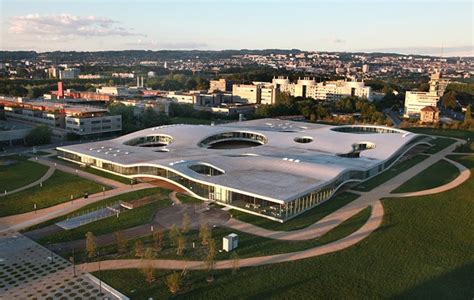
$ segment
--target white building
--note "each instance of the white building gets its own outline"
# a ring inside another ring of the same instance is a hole
[[[431,106],[436,107],[440,97],[436,93],[428,92],[411,91],[407,91],[405,95],[404,113],[404,117],[417,118],[419,117],[422,109],[427,106]]]
[[[307,77],[301,78],[295,83],[291,83],[288,78],[278,76],[280,77],[272,79],[272,83],[279,91],[288,93],[293,96],[298,97],[311,98],[319,100],[325,100],[332,101],[340,99],[344,97],[355,96],[372,100],[372,96],[371,87],[365,86],[364,82],[350,81],[345,81],[341,80],[337,81],[330,81],[317,83],[313,78]]]
[[[271,83],[261,82],[255,82],[252,84],[234,84],[232,88],[232,92],[233,96],[235,102],[240,102],[252,104],[274,104],[276,97],[276,91],[275,87]]]
[[[67,146],[57,148],[58,157],[129,178],[154,178],[167,181],[204,201],[214,201],[218,204],[279,222],[284,222],[330,199],[342,187],[349,183],[362,182],[389,168],[414,147],[429,142],[432,138],[402,130],[383,126],[361,125],[334,126],[269,119],[261,119],[213,126],[197,125],[170,125],[151,128],[139,131],[111,140]]]
[[[116,96],[125,96],[129,95],[129,91],[127,87],[119,86],[107,86],[103,87],[96,89],[96,92],[100,94],[104,94]]]
[[[442,97],[450,80],[442,78],[442,74],[438,69],[430,76],[429,88],[429,92],[407,91],[405,97],[404,113],[404,117],[415,118],[419,118],[421,113],[421,109],[427,106],[437,107],[438,102],[441,96]]]

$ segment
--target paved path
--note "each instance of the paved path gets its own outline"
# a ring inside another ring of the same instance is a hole
[[[189,227],[193,229],[198,229],[201,224],[207,223],[211,226],[216,225],[220,226],[227,221],[230,217],[228,213],[219,209],[214,208],[200,212],[199,209],[207,205],[203,203],[201,204],[189,204],[173,205],[159,210],[154,217],[153,221],[150,223],[123,230],[122,231],[127,239],[134,239],[148,235],[154,230],[159,228],[168,229],[173,225],[181,226],[184,213],[188,214],[190,222]],[[65,242],[48,245],[48,248],[54,251],[66,251],[74,249],[79,250],[85,249],[85,239],[75,240],[76,241]],[[96,237],[96,242],[98,246],[104,246],[116,243],[116,241],[114,233],[101,235]],[[41,237],[41,232],[35,235]],[[29,233],[26,234],[30,237]]]
[[[38,158],[37,162],[50,167],[56,167],[58,170],[72,174],[74,174],[89,180],[94,181],[103,185],[112,187],[113,188],[118,188],[128,186],[130,186],[123,183],[113,180],[96,175],[88,172],[82,171],[80,165],[76,168],[71,167],[64,165],[59,162],[52,161],[45,158]]]
[[[391,193],[389,197],[407,197],[420,196],[434,194],[443,192],[454,188],[460,185],[469,179],[471,174],[470,170],[459,163],[455,161],[451,160],[447,158],[443,158],[452,164],[457,167],[460,173],[454,180],[444,185],[440,186],[430,189],[420,191],[403,193]]]
[[[239,259],[239,266],[244,267],[257,266],[298,260],[313,257],[341,250],[347,248],[356,244],[367,237],[381,225],[383,217],[383,207],[379,201],[372,204],[372,211],[370,219],[358,230],[350,235],[337,241],[321,246],[301,251],[296,252],[257,257],[243,258]],[[164,269],[205,269],[204,262],[200,261],[172,260],[161,260],[159,259],[150,261],[155,268]],[[104,270],[140,268],[145,261],[139,259],[128,259],[124,260],[109,260],[101,261],[101,269]],[[216,261],[215,269],[227,269],[233,267],[233,260]],[[97,263],[85,263],[78,266],[84,271],[91,272],[95,271],[99,268]]]
[[[273,232],[259,227],[234,220],[230,220],[226,225],[230,227],[257,235],[263,235],[267,237],[288,240],[299,240],[308,239],[320,236],[368,206],[372,207],[371,215],[366,223],[355,232],[346,237],[334,242],[321,246],[297,252],[240,259],[240,267],[263,265],[297,260],[312,257],[345,249],[356,244],[368,236],[381,225],[384,212],[380,199],[387,197],[393,197],[391,191],[444,157],[455,149],[459,143],[465,141],[459,141],[434,154],[418,164],[389,180],[382,185],[369,192],[359,192],[362,196],[349,204],[302,230],[283,232]],[[157,268],[168,269],[203,269],[203,261],[159,260],[151,260],[152,264]],[[101,262],[101,269],[118,269],[137,268],[142,266],[143,260],[110,260]],[[421,192],[425,194],[442,192],[460,184],[469,178],[470,173],[462,171],[452,184],[447,184],[440,187]],[[216,262],[216,268],[221,269],[232,267],[233,261],[229,260]],[[81,264],[81,268],[87,271],[93,271],[97,270],[98,263]],[[457,166],[455,162],[450,161]]]
[[[315,223],[303,229],[291,231],[272,231],[244,222],[234,219],[230,219],[224,226],[254,235],[281,240],[289,240],[293,241],[313,239],[321,236],[333,229],[349,218],[355,215],[362,210],[383,198],[388,197],[397,196],[391,193],[394,189],[443,158],[457,147],[459,141],[450,146],[430,156],[416,165],[392,178],[381,185],[368,192],[358,192],[361,196],[347,205],[337,210]],[[426,195],[445,191],[457,186],[469,178],[471,172],[461,165],[453,161],[447,160],[462,170],[459,176],[453,181],[440,187],[430,190],[413,193],[413,195]]]
[[[11,191],[7,191],[6,195],[8,196],[9,195],[37,186],[48,179],[54,174],[55,170],[54,166],[49,166],[49,168],[43,176],[37,180],[24,186]],[[0,198],[5,196],[5,192],[0,195]],[[31,161],[36,161],[33,159],[28,159]]]
[[[177,205],[182,205],[182,204],[181,200],[177,197],[177,193],[178,192],[174,191],[169,194],[169,196],[170,200]]]
[[[81,198],[59,204],[54,206],[31,212],[10,216],[0,218],[0,222],[14,230],[20,230],[46,221],[72,212],[86,205],[121,194],[153,187],[153,186],[147,183],[133,185],[133,189],[129,186],[125,185],[119,188],[109,190],[102,194],[102,192],[90,195],[87,199]]]

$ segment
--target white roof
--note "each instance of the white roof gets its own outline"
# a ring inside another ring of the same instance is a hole
[[[59,148],[123,165],[152,165],[164,167],[205,183],[209,183],[245,193],[282,201],[288,201],[327,184],[343,172],[350,170],[368,170],[391,157],[394,153],[418,135],[390,127],[397,133],[350,133],[334,131],[335,126],[270,119],[261,119],[214,126],[202,125],[171,125],[142,130],[111,140],[68,146]],[[267,137],[267,143],[256,147],[224,150],[203,148],[199,146],[200,141],[216,133],[241,131],[257,133]],[[171,136],[173,140],[169,145],[161,147],[169,150],[169,152],[156,152],[157,148],[129,146],[123,143],[135,138],[154,134]],[[198,163],[204,163],[226,172],[218,176],[206,176],[191,170],[189,166]],[[361,152],[359,158],[342,157],[337,155],[351,152],[353,143],[367,142],[375,144],[375,148]],[[298,143],[293,140],[298,137],[308,137],[314,140],[308,143]],[[379,126],[370,126],[378,128],[388,128]]]

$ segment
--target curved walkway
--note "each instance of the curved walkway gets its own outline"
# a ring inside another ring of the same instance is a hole
[[[95,194],[89,195],[88,199],[81,198],[77,199],[39,210],[21,214],[4,217],[0,218],[0,223],[15,230],[20,230],[46,221],[72,212],[86,205],[105,199],[122,194],[153,187],[152,185],[145,183],[133,185],[133,189],[129,186],[125,186],[104,192],[100,192]]]
[[[447,158],[443,158],[452,164],[457,167],[460,173],[454,180],[446,184],[430,189],[420,191],[403,193],[391,193],[389,197],[406,197],[421,196],[439,193],[452,189],[460,185],[469,179],[471,172],[468,168],[457,162]]]
[[[8,190],[6,194],[7,196],[12,194],[20,192],[39,185],[41,183],[45,181],[51,177],[54,174],[55,170],[54,166],[49,166],[49,168],[43,176],[37,180],[28,184],[24,186],[8,192]],[[2,193],[0,196],[0,197],[4,197],[6,193]],[[35,161],[31,159],[30,159],[28,160]]]
[[[50,167],[54,167],[61,171],[79,176],[101,184],[107,186],[109,186],[113,188],[117,188],[129,186],[129,185],[110,179],[99,176],[88,172],[82,171],[80,165],[76,168],[71,167],[64,165],[59,162],[52,161],[46,158],[38,158],[37,161],[39,163]]]
[[[376,201],[372,206],[371,218],[357,231],[346,237],[334,242],[306,250],[289,253],[239,259],[239,266],[244,267],[257,266],[298,260],[308,258],[342,250],[352,246],[358,243],[367,237],[381,225],[383,217],[383,207],[380,201]],[[162,260],[158,259],[149,261],[155,268],[164,269],[205,269],[204,261],[168,260]],[[126,269],[133,268],[138,268],[142,267],[145,260],[137,259],[127,259],[125,260],[109,260],[101,261],[100,265],[102,270]],[[223,260],[221,261],[216,261],[215,269],[228,269],[233,267],[233,260]],[[89,272],[98,271],[98,263],[85,263],[78,266],[83,270]]]
[[[390,192],[400,185],[452,152],[462,141],[457,142],[432,155],[418,164],[394,177],[383,184],[369,192],[361,193],[361,197],[310,226],[301,230],[286,232],[275,232],[235,220],[227,221],[226,226],[253,234],[273,238],[289,240],[297,240],[308,239],[319,236],[333,228],[369,205],[372,207],[371,215],[367,221],[360,229],[346,237],[325,245],[297,252],[241,259],[239,261],[240,267],[256,266],[297,260],[325,254],[345,249],[356,244],[368,236],[381,225],[384,212],[380,199],[395,196]],[[165,260],[150,260],[155,268],[170,269],[204,269],[203,261]],[[114,260],[100,261],[101,269],[122,269],[142,267],[144,260],[131,259],[129,260]],[[424,191],[416,192],[425,195],[442,192],[460,184],[469,178],[470,172],[462,171],[452,185],[447,184],[437,188]],[[233,260],[216,261],[216,269],[232,268]],[[98,263],[87,263],[79,266],[87,271],[94,271],[98,269]],[[451,162],[457,166],[457,162]]]

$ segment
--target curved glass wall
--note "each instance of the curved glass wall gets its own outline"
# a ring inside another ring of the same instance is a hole
[[[267,143],[267,139],[264,135],[256,133],[251,132],[237,131],[232,132],[227,132],[221,133],[207,137],[198,144],[200,147],[207,148],[211,147],[214,144],[226,141],[246,141],[255,143],[257,145],[263,145]]]
[[[145,136],[132,139],[125,142],[124,141],[124,145],[140,147],[159,147],[169,145],[172,141],[174,139],[170,136],[166,135],[147,135],[149,136]]]
[[[332,196],[340,186],[350,180],[364,180],[376,175],[387,168],[411,147],[418,143],[423,142],[430,138],[421,136],[414,139],[396,152],[388,161],[381,163],[366,171],[358,170],[350,170],[345,172],[323,187],[314,190],[302,196],[282,204],[242,193],[233,191],[225,187],[197,182],[191,179],[182,176],[178,173],[158,166],[122,166],[87,156],[83,156],[58,149],[58,156],[69,160],[94,166],[108,171],[126,176],[145,176],[149,175],[163,178],[174,182],[186,188],[202,198],[217,202],[226,205],[230,205],[240,210],[263,216],[282,222],[290,219],[314,207],[331,198]],[[211,176],[216,176],[223,173],[219,170],[211,167],[205,164],[196,164],[189,167],[198,173]]]
[[[366,134],[370,133],[383,134],[391,133],[398,134],[403,134],[404,132],[399,130],[386,127],[366,126],[341,126],[339,127],[331,128],[332,131],[348,133],[357,133]]]

